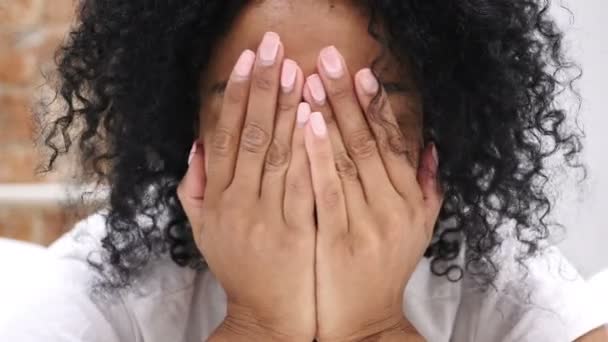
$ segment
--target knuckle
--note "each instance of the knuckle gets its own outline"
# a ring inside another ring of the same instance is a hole
[[[407,212],[408,216],[412,222],[416,223],[420,222],[424,222],[425,218],[424,213],[424,207],[422,203],[418,204],[419,203],[413,203],[407,206]]]
[[[242,103],[246,101],[248,89],[246,82],[231,82],[229,86],[226,87],[225,95],[224,96],[227,103],[233,105]]]
[[[289,254],[293,255],[293,251],[300,251],[310,246],[310,242],[307,238],[310,234],[301,230],[289,230],[283,233],[280,239],[280,244],[283,250]]]
[[[387,133],[388,138],[387,141],[388,145],[387,148],[392,152],[399,155],[405,155],[408,151],[408,145],[405,138],[401,132],[397,128],[397,131],[392,130]]]
[[[411,204],[407,204],[401,211],[403,213],[404,219],[408,221],[410,223],[415,223],[417,218],[418,218],[418,211]]]
[[[331,160],[334,158],[333,152],[329,149],[318,149],[320,150],[314,152],[315,156],[314,158],[318,159],[321,163],[326,164],[326,163],[330,164],[334,161]]]
[[[349,156],[345,153],[339,153],[335,159],[336,169],[338,174],[342,179],[349,180],[357,179],[358,175],[358,172],[355,164]]]
[[[278,111],[281,112],[295,112],[296,110],[297,105],[295,102],[287,100],[288,99],[284,99],[278,102]]]
[[[225,128],[219,127],[214,131],[211,142],[211,148],[216,154],[224,156],[228,154],[233,148],[236,144],[236,139],[235,135],[230,130]]]
[[[366,235],[365,239],[366,241],[361,248],[364,254],[371,258],[375,257],[380,251],[385,252],[387,247],[387,241],[392,241],[385,237],[382,233],[378,232],[374,232]]]
[[[266,156],[266,169],[268,170],[281,169],[287,165],[290,159],[290,151],[287,146],[276,139],[273,139]]]
[[[269,142],[270,138],[270,134],[258,124],[249,122],[250,123],[246,123],[242,133],[241,143],[241,147],[245,150],[254,153],[261,153],[265,152],[266,147]]]
[[[386,233],[386,237],[391,241],[395,240],[400,238],[403,231],[402,227],[404,226],[404,220],[402,216],[398,213],[392,213],[387,216]]]
[[[225,212],[226,210],[235,211],[239,207],[237,202],[238,198],[235,196],[233,194],[232,188],[229,187],[223,194],[221,197],[219,209],[220,207],[221,211],[221,212]]]
[[[311,194],[311,186],[307,183],[303,177],[293,176],[289,175],[286,185],[286,190],[291,193],[298,198],[302,198],[303,196],[307,196]]]
[[[327,209],[332,210],[338,208],[341,198],[340,194],[341,190],[338,186],[334,185],[326,186],[322,192],[321,191],[320,205]]]
[[[401,221],[407,221],[407,225],[413,227],[418,231],[426,232],[424,238],[430,240],[431,236],[427,236],[428,234],[426,233],[428,225],[427,218],[425,211],[425,207],[421,204],[411,204],[404,210],[405,216]]]
[[[314,111],[321,111],[322,113],[327,126],[329,127],[334,126],[334,128],[336,123],[335,120],[335,116],[332,110],[328,108],[326,109],[321,109],[317,110],[316,107]]]
[[[422,227],[422,228],[426,227],[428,223],[427,220],[425,213],[425,209],[423,206],[419,206],[417,209],[413,210],[412,219],[412,221],[416,227]]]
[[[255,76],[253,80],[253,83],[254,87],[260,90],[265,91],[269,91],[273,90],[276,86],[275,83],[269,73],[267,71],[269,70],[260,70]]]
[[[348,139],[346,144],[350,154],[355,158],[364,159],[368,158],[372,156],[376,153],[376,143],[369,130],[364,129],[356,132],[350,135]]]
[[[222,196],[218,206],[217,211],[221,219],[232,225],[237,225],[240,221],[242,219],[249,217],[249,215],[244,215],[244,211],[245,204],[242,199],[242,196],[236,191],[229,189]]]
[[[329,97],[333,99],[334,100],[343,100],[351,98],[353,96],[353,92],[352,88],[344,84],[334,84],[330,86],[329,86],[327,90]]]

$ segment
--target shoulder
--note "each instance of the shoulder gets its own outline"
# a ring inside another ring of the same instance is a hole
[[[10,317],[0,319],[0,340],[26,341],[62,341],[66,338],[73,340],[100,341],[108,342],[128,340],[133,341],[162,341],[162,339],[144,339],[145,333],[158,327],[148,318],[157,315],[161,321],[167,310],[161,310],[160,305],[171,305],[185,311],[185,302],[195,278],[194,271],[180,268],[167,260],[163,259],[152,261],[141,277],[128,289],[105,293],[94,291],[96,285],[100,279],[99,273],[90,265],[89,260],[99,258],[102,252],[101,240],[105,234],[105,212],[100,211],[79,222],[67,233],[36,258],[36,262],[27,266],[29,275],[25,281],[20,281],[21,287],[11,294]]]
[[[54,243],[48,248],[49,252],[58,260],[68,263],[79,263],[87,270],[86,277],[91,289],[100,281],[102,276],[91,264],[103,263],[105,251],[102,246],[102,240],[106,236],[107,228],[106,224],[107,210],[101,210],[75,224],[73,228]],[[130,288],[115,292],[116,295],[132,298],[138,298],[153,297],[175,292],[193,285],[196,275],[194,270],[177,266],[166,254],[157,258],[151,259],[142,271],[132,281]]]
[[[600,308],[594,304],[596,297],[591,287],[568,261],[557,247],[547,247],[534,257],[518,260],[518,250],[523,247],[513,239],[505,241],[495,258],[499,271],[493,286],[483,291],[478,288],[470,277],[465,278],[463,284],[464,288],[457,321],[455,325],[455,335],[467,335],[467,341],[499,340],[504,341],[572,341],[606,322],[605,308]]]
[[[10,311],[10,316],[2,318],[0,322],[0,341],[59,341],[67,338],[77,340],[102,341],[119,341],[119,328],[111,325],[110,314],[122,315],[120,306],[100,306],[90,298],[88,289],[93,279],[91,271],[84,260],[76,257],[64,257],[50,248],[30,255],[26,264],[17,259],[12,262],[22,272],[7,275],[16,286],[4,295],[11,300],[4,301],[3,309]],[[74,244],[72,249],[79,250],[78,245]],[[66,242],[60,243],[66,247]]]

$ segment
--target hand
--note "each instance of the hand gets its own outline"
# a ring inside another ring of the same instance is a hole
[[[417,171],[404,156],[405,142],[385,93],[369,69],[361,70],[356,76],[354,86],[343,58],[335,48],[326,48],[321,53],[318,65],[319,75],[310,76],[304,89],[305,100],[311,103],[314,111],[306,127],[305,142],[311,166],[311,172],[318,222],[316,253],[316,294],[318,323],[316,336],[322,341],[358,341],[385,331],[398,330],[405,318],[402,310],[404,288],[429,244],[442,201],[436,178],[437,163],[433,145],[425,149],[422,158],[423,168],[417,183]],[[372,105],[372,100],[380,90],[379,106]],[[369,119],[372,110],[377,110],[375,119]]]
[[[208,170],[200,147],[194,150],[188,171],[178,188],[178,195],[192,227],[195,241],[209,266],[227,294],[227,316],[212,338],[218,339],[254,341],[255,340],[312,341],[316,327],[314,291],[314,253],[315,239],[314,204],[308,163],[304,146],[303,127],[295,127],[296,109],[300,108],[300,118],[305,122],[310,110],[306,103],[299,106],[302,95],[303,73],[294,61],[283,59],[284,52],[278,36],[272,33],[267,33],[256,56],[252,51],[245,51],[237,63],[226,87],[221,114],[208,147]]]

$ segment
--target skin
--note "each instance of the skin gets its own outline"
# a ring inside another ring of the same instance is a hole
[[[273,340],[306,341],[423,340],[402,314],[403,290],[429,242],[442,200],[436,181],[437,160],[433,158],[433,145],[421,149],[420,102],[415,91],[386,92],[380,85],[377,89],[382,95],[379,115],[400,130],[386,130],[369,119],[370,104],[376,92],[366,91],[364,79],[373,60],[379,56],[380,46],[366,31],[369,18],[346,2],[336,2],[332,8],[324,1],[266,1],[246,8],[225,38],[220,41],[202,82],[201,141],[192,157],[188,172],[178,189],[178,194],[193,228],[196,242],[228,296],[228,315],[209,340]],[[388,56],[382,63],[381,78],[385,85],[407,78],[407,71]],[[271,30],[279,34],[267,36],[266,42],[279,39],[274,62],[266,63],[259,37]],[[295,68],[295,82],[286,89],[282,77],[288,63]],[[601,341],[595,331],[580,341]],[[330,53],[337,53],[333,64],[322,62]]]
[[[310,104],[300,102],[305,87],[301,70],[293,60],[283,59],[284,49],[277,33],[266,33],[256,55],[248,49],[240,56],[227,84],[221,113],[207,149],[207,165],[198,147],[193,155],[188,174],[177,191],[194,230],[196,243],[227,293],[228,316],[210,340],[250,338],[285,340],[356,341],[372,338],[420,339],[403,315],[402,308],[404,287],[429,243],[442,200],[435,179],[437,164],[431,149],[426,149],[420,187],[416,179],[417,172],[399,148],[395,150],[382,140],[405,142],[400,130],[392,130],[393,137],[385,134],[383,126],[366,121],[373,98],[381,91],[379,116],[396,127],[396,119],[380,85],[369,69],[363,68],[352,79],[342,56],[334,47],[323,49],[319,62],[321,86],[333,111],[324,115],[333,117],[334,130],[330,132],[321,112],[312,113]],[[291,154],[283,148],[292,145]],[[280,286],[268,285],[269,279]],[[268,60],[269,51],[274,59]]]
[[[305,78],[318,72],[317,64],[320,51],[325,47],[333,45],[341,52],[345,59],[352,77],[359,70],[370,66],[381,53],[381,46],[368,32],[369,17],[347,1],[333,1],[333,7],[327,1],[313,0],[294,1],[268,0],[255,5],[247,6],[236,20],[225,38],[220,40],[202,79],[201,94],[204,105],[201,109],[201,124],[200,128],[205,144],[209,144],[211,136],[210,131],[214,129],[222,107],[223,97],[223,89],[237,59],[244,49],[256,50],[262,36],[269,30],[280,34],[286,55],[297,63],[301,69]],[[422,147],[422,113],[421,102],[406,67],[395,61],[389,53],[377,62],[377,69],[384,84],[389,86],[388,97],[395,112],[401,129],[405,134],[407,149],[411,161],[417,163],[419,159],[419,151]],[[326,113],[326,108],[320,108],[311,102],[313,111],[320,111]]]

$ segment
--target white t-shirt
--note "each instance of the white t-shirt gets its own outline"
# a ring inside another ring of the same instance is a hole
[[[75,228],[50,247],[51,256],[36,268],[35,280],[23,285],[19,292],[10,294],[9,306],[0,302],[1,310],[9,310],[10,318],[0,322],[0,341],[29,342],[33,341],[56,342],[86,341],[91,342],[153,342],[204,341],[223,320],[226,310],[226,294],[211,272],[207,270],[201,272],[177,266],[169,259],[156,260],[148,266],[144,276],[137,280],[130,290],[124,290],[109,300],[89,295],[95,274],[86,261],[91,252],[100,249],[100,238],[105,233],[104,217],[98,213],[78,223]],[[595,293],[556,249],[550,249],[543,257],[530,260],[528,276],[523,280],[507,246],[501,252],[509,262],[503,265],[496,281],[497,290],[483,292],[473,289],[469,277],[455,283],[431,274],[428,259],[422,260],[405,289],[403,308],[406,316],[424,337],[431,342],[470,342],[521,341],[548,342],[571,341],[607,322],[606,308],[595,305]]]

